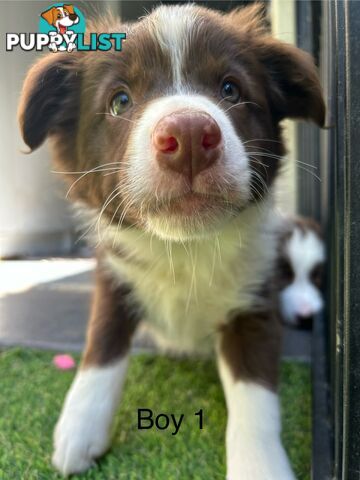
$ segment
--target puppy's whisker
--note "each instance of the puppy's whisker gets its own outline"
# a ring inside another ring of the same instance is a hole
[[[109,228],[111,227],[114,220],[118,212],[122,206],[127,200],[126,196],[124,196],[124,197],[120,203],[119,203],[112,216],[112,217],[109,222]],[[123,191],[122,193],[124,193]]]
[[[309,170],[303,166],[301,165],[297,165],[298,168],[304,171],[313,177],[320,182],[322,182],[322,180],[320,176],[316,175],[313,171]]]
[[[60,174],[81,174],[90,173],[99,169],[110,166],[111,165],[121,165],[125,162],[120,161],[122,162],[116,161],[118,162],[111,162],[102,164],[95,167],[93,169],[81,171],[65,171],[51,170],[51,173]]]
[[[225,113],[229,112],[232,109],[236,107],[237,107],[248,104],[252,104],[256,106],[261,109],[262,107],[256,103],[251,101],[245,101],[243,102],[239,102],[230,106],[230,107],[225,110]]]
[[[216,105],[216,106],[220,106],[222,102],[226,101],[229,97],[225,97],[221,99]]]
[[[101,220],[102,216],[104,213],[109,204],[118,196],[122,194],[121,187],[121,185],[118,185],[110,194],[106,199],[102,207],[97,220],[96,224],[99,237],[100,239],[100,234]]]
[[[251,139],[243,142],[243,144],[247,144],[253,142],[270,142],[275,143],[282,144],[282,141],[278,140],[271,139],[265,138],[254,138],[256,139]]]
[[[103,176],[107,176],[112,175],[116,173],[121,172],[121,169],[115,169],[114,171],[105,173],[104,175],[103,173]]]
[[[114,115],[108,112],[97,112],[96,115],[104,115],[113,117],[115,119],[124,120],[129,122],[130,123],[136,124],[138,123],[132,120],[127,118],[120,115]]]
[[[304,161],[295,160],[296,163],[306,166],[310,168],[312,168],[316,170],[318,170],[318,167],[314,165],[308,164],[310,163],[302,162]]]
[[[124,205],[123,211],[117,223],[114,239],[113,244],[114,244],[117,238],[119,230],[122,228],[122,225],[127,214],[133,203],[131,199],[125,198],[124,200],[124,204],[126,202],[125,207]]]
[[[166,250],[168,257],[170,270],[173,278],[173,282],[175,286],[176,283],[176,279],[174,266],[172,252],[172,243],[170,240],[166,240],[165,242]]]
[[[83,173],[80,177],[73,182],[66,193],[66,199],[72,190],[78,183],[80,181],[86,176],[89,174],[96,173],[101,173],[104,171],[108,171],[108,168],[110,167],[106,167],[106,164],[104,164],[96,167]]]

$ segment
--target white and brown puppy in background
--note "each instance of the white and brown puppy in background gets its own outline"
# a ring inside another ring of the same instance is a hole
[[[321,228],[314,220],[302,217],[288,219],[283,233],[280,237],[278,268],[279,273],[280,309],[283,321],[289,325],[302,328],[311,328],[313,317],[323,309],[324,304],[321,290],[324,264],[325,260],[325,248],[321,233]]]
[[[84,471],[109,448],[111,424],[120,399],[128,362],[131,339],[140,319],[147,323],[164,346],[178,352],[216,352],[227,405],[227,477],[231,480],[291,480],[295,478],[280,440],[280,415],[277,391],[282,327],[274,307],[278,293],[274,283],[278,228],[273,207],[272,188],[284,151],[280,123],[286,117],[310,119],[323,126],[325,109],[320,84],[312,59],[304,52],[270,37],[259,5],[224,15],[195,5],[161,7],[134,24],[123,24],[118,19],[104,18],[94,22],[88,31],[102,32],[125,31],[128,36],[122,52],[94,52],[46,55],[29,72],[23,88],[19,116],[24,140],[31,150],[37,148],[48,136],[52,138],[56,166],[72,184],[72,199],[82,206],[86,220],[92,217],[99,235],[97,281],[82,364],[68,393],[55,431],[53,463],[63,475]]]

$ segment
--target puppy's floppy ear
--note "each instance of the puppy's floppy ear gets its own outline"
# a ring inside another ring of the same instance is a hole
[[[74,14],[75,12],[74,13],[74,9],[73,5],[69,4],[64,4],[63,6],[69,13],[70,14]]]
[[[266,85],[269,101],[275,118],[279,121],[286,117],[311,119],[320,126],[324,126],[325,116],[325,106],[320,83],[315,65],[311,56],[298,48],[275,39],[270,36],[269,25],[264,4],[256,3],[247,7],[238,9],[228,14],[228,19],[243,37],[246,48],[252,50],[252,54],[260,61],[265,68],[270,85]]]
[[[302,118],[312,120],[320,126],[324,126],[325,118],[325,105],[323,97],[322,90],[315,65],[311,56],[305,52],[291,45],[286,44],[271,38],[268,38],[260,43],[258,50],[261,61],[266,68],[270,81],[270,85],[268,90],[268,94],[272,110],[278,120],[288,117],[291,118]]]
[[[41,13],[41,17],[45,19],[50,25],[53,25],[55,21],[55,12],[57,11],[56,7],[53,7]]]
[[[267,18],[266,11],[266,5],[262,3],[255,2],[245,7],[240,7],[233,10],[228,13],[227,16],[230,22],[237,26],[238,29],[242,32],[247,33],[253,35],[264,35],[270,33],[270,23]]]
[[[65,53],[50,53],[32,66],[27,75],[24,83],[19,105],[18,116],[23,139],[31,150],[38,148],[48,135],[61,132],[73,135],[76,127],[80,102],[80,74],[76,55]]]

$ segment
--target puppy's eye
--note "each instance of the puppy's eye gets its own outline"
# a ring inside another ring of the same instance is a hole
[[[130,96],[124,91],[120,91],[115,94],[112,98],[110,105],[110,111],[113,116],[117,116],[122,114],[128,109],[131,107],[132,103]]]
[[[58,14],[57,17],[59,19],[61,19],[61,14]]]
[[[239,88],[233,81],[229,80],[225,80],[222,85],[221,90],[221,96],[225,99],[233,103],[235,103],[239,101],[240,97],[240,90]]]
[[[289,283],[293,281],[294,277],[294,273],[292,267],[286,258],[282,258],[280,259],[279,260],[279,272],[282,280]]]
[[[323,267],[321,264],[317,264],[310,273],[310,278],[312,282],[313,283],[319,288],[320,288],[322,284],[323,271]]]

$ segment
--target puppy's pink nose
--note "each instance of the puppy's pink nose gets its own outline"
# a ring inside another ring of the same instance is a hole
[[[152,138],[156,159],[161,168],[172,170],[185,175],[191,179],[204,170],[208,168],[218,160],[222,151],[222,140],[220,128],[214,119],[208,114],[201,112],[181,112],[168,115],[162,118],[155,127]]]
[[[305,302],[303,302],[298,309],[297,314],[302,317],[306,317],[310,316],[314,313],[313,309],[311,305]]]

